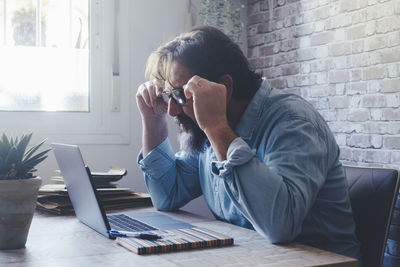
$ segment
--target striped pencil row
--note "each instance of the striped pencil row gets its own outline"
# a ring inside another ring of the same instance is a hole
[[[162,239],[154,240],[146,240],[138,238],[126,237],[117,237],[117,243],[126,248],[140,255],[145,254],[162,253],[174,251],[194,249],[213,247],[227,246],[233,244],[233,238],[226,236],[204,228],[189,228],[185,229],[181,229],[161,231],[152,231],[152,233],[162,236]]]

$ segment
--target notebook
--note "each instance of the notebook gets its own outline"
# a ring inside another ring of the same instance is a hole
[[[233,244],[233,238],[218,233],[205,228],[196,227],[194,228],[180,229],[160,231],[152,231],[152,233],[162,236],[162,239],[152,240],[146,240],[138,238],[128,237],[117,237],[117,243],[122,246],[135,253],[140,255],[144,254],[161,253],[183,250],[196,249],[214,247],[228,246]]]
[[[79,147],[75,145],[53,143],[51,144],[62,175],[73,207],[76,215],[81,222],[105,236],[112,239],[116,238],[108,232],[111,230],[124,231],[139,233],[148,233],[158,235],[162,239],[150,240],[132,237],[117,237],[117,243],[126,248],[140,255],[145,254],[166,252],[191,249],[233,245],[233,238],[220,234],[204,228],[200,228],[157,212],[129,212],[118,214],[105,215],[106,214],[100,202],[92,179],[90,170],[85,165]]]
[[[128,212],[121,214],[116,214],[106,215],[104,209],[101,204],[89,170],[85,165],[79,147],[75,145],[60,144],[54,143],[51,145],[61,172],[73,207],[76,215],[80,221],[108,238],[114,238],[109,232],[110,230],[125,231],[140,233],[156,230],[164,230],[193,228],[194,226],[185,222],[177,220],[157,212]]]

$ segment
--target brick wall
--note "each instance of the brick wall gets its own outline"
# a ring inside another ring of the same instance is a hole
[[[248,0],[248,55],[251,66],[269,79],[272,87],[299,94],[313,104],[327,121],[341,148],[341,158],[346,163],[361,165],[380,166],[400,168],[400,0],[268,0],[262,1]]]

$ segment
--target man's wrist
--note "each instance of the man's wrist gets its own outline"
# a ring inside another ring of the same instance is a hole
[[[234,139],[238,137],[234,131],[232,130],[228,124],[218,124],[214,126],[205,130],[205,132],[208,138],[219,161],[223,161],[227,159],[227,153],[229,146]]]

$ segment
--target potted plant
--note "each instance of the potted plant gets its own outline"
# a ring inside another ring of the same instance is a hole
[[[32,134],[24,135],[20,137],[10,138],[4,133],[0,139],[0,249],[12,249],[23,248],[25,245],[30,225],[36,205],[38,190],[42,182],[41,178],[34,175],[36,165],[43,161],[47,156],[46,154],[50,149],[35,154],[39,147],[43,144],[45,140],[26,151],[28,145],[30,141]]]

